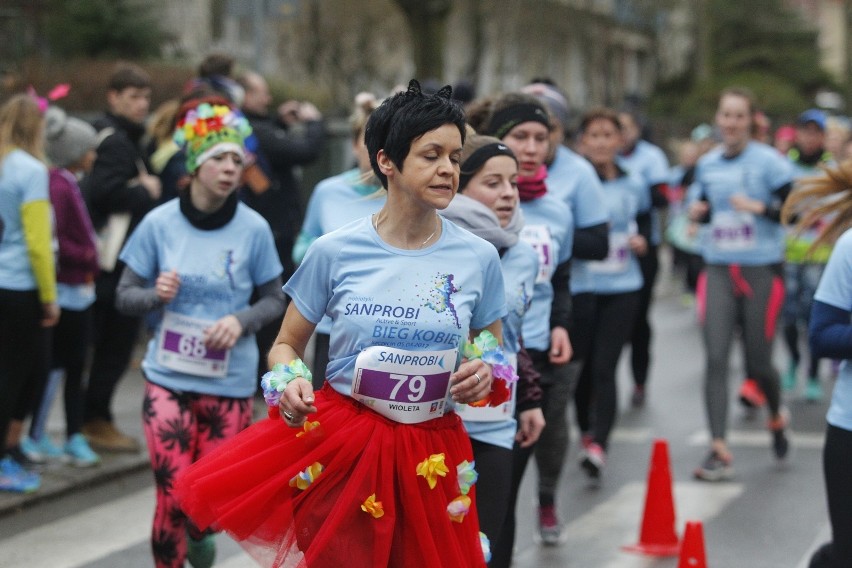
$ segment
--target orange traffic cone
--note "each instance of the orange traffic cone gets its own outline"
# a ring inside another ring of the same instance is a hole
[[[654,440],[652,457],[647,480],[647,489],[639,542],[633,545],[624,546],[622,550],[653,556],[677,556],[680,549],[679,542],[675,529],[675,514],[669,456],[667,442],[662,439]]]
[[[707,568],[702,522],[698,521],[691,521],[686,523],[683,541],[679,557],[677,568]]]

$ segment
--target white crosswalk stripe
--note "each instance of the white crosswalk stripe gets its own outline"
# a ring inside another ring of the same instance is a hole
[[[153,511],[154,489],[148,488],[102,505],[83,510],[79,513],[32,529],[5,540],[0,547],[4,551],[0,556],[0,568],[18,568],[24,566],[49,566],[53,568],[74,568],[147,540]]]

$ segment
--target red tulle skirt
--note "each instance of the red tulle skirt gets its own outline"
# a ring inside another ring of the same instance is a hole
[[[460,419],[454,412],[421,424],[405,425],[388,420],[327,386],[316,394],[317,413],[308,418],[320,424],[310,430],[290,428],[282,419],[272,418],[258,422],[188,469],[176,482],[174,492],[184,510],[199,527],[228,531],[261,565],[273,567],[324,568],[359,567],[485,567],[475,503],[475,489],[469,490],[470,508],[466,516],[452,521],[446,507],[460,496],[456,466],[464,460],[473,461],[472,449]],[[433,455],[443,453],[447,471],[445,476],[437,476],[434,488],[417,472],[419,464]],[[302,474],[302,488],[291,486],[291,481],[312,466],[313,480],[305,486],[311,475]],[[365,504],[372,494],[380,506]]]

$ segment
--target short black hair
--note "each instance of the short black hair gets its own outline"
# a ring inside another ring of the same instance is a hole
[[[407,91],[398,93],[387,99],[371,114],[365,129],[365,142],[369,153],[371,166],[385,189],[387,189],[387,177],[380,171],[377,160],[378,151],[382,150],[401,172],[402,165],[410,150],[412,142],[426,133],[437,129],[446,124],[454,124],[458,129],[463,143],[465,139],[465,120],[463,108],[451,98],[451,88],[447,85],[434,94],[424,94],[416,80],[411,80]]]

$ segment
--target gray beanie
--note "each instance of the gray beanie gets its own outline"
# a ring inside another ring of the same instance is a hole
[[[84,156],[88,151],[97,147],[97,132],[91,125],[84,121],[67,115],[63,110],[54,106],[47,108],[45,116],[46,146],[47,155],[52,165],[64,168],[74,164]]]

